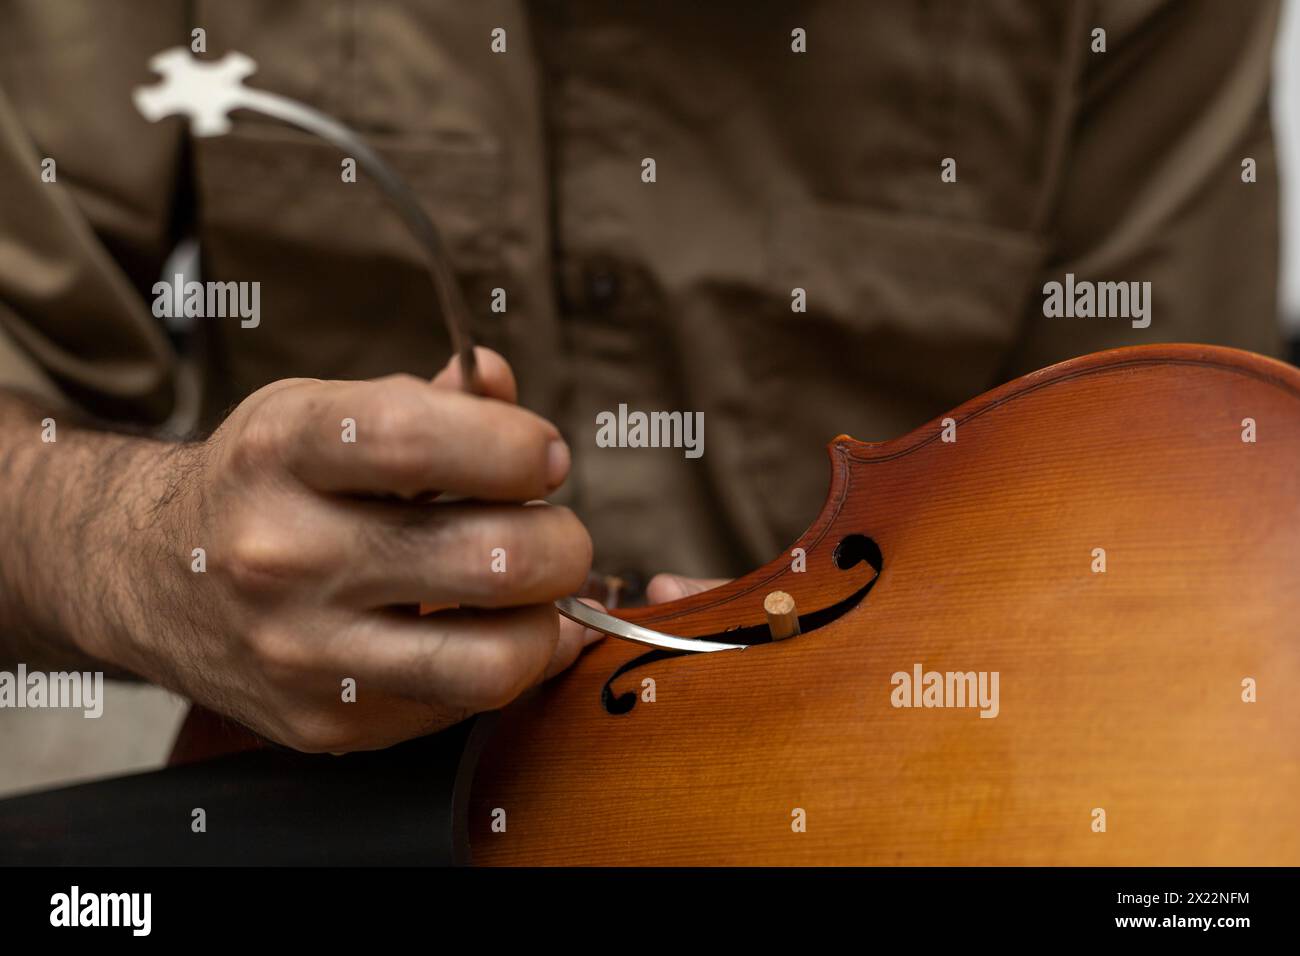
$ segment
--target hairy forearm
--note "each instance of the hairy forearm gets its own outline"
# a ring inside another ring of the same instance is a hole
[[[0,666],[18,662],[47,669],[103,669],[120,674],[131,667],[114,652],[131,630],[149,626],[148,602],[143,597],[149,574],[175,574],[157,516],[176,480],[168,463],[186,447],[86,428],[65,412],[54,411],[25,396],[0,389],[0,528],[4,529],[0,555]],[[149,555],[157,554],[156,570],[150,567]]]

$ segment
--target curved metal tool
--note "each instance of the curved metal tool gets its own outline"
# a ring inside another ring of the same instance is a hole
[[[371,176],[395,208],[422,249],[454,351],[458,357],[466,392],[480,392],[472,338],[469,329],[470,313],[451,268],[441,234],[404,181],[358,134],[328,115],[288,97],[243,86],[243,80],[255,72],[258,65],[247,55],[231,51],[217,61],[199,61],[185,47],[175,47],[155,55],[148,65],[163,77],[158,84],[135,89],[132,100],[145,118],[155,122],[170,115],[183,114],[189,118],[192,132],[196,137],[220,136],[232,129],[228,114],[234,109],[246,109],[279,120],[320,137],[353,158]]]
[[[556,601],[555,606],[562,615],[584,626],[621,639],[658,648],[697,653],[702,653],[733,650],[744,650],[748,645],[726,643],[680,637],[661,633],[621,619],[593,608],[572,597],[565,597]]]

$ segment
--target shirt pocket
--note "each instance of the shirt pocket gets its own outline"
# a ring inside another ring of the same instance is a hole
[[[344,155],[330,145],[299,131],[244,121],[227,136],[195,141],[195,175],[203,278],[224,281],[260,281],[262,318],[257,328],[241,328],[238,322],[208,322],[211,356],[232,400],[277,378],[290,376],[366,378],[404,370],[428,376],[447,359],[450,347],[422,250],[383,194],[360,166],[352,183],[343,178]],[[435,224],[472,312],[488,313],[490,287],[501,266],[503,173],[499,143],[483,136],[366,133],[364,138],[399,173]]]
[[[312,244],[420,262],[418,249],[398,215],[364,169],[357,165],[354,182],[344,181],[344,155],[332,145],[296,130],[260,124],[237,125],[228,136],[196,141],[196,174],[205,227],[238,229],[241,223]],[[366,133],[360,137],[381,155],[406,183],[440,230],[454,264],[469,271],[483,271],[498,263],[502,174],[499,143],[489,138],[465,135]]]
[[[765,241],[767,299],[773,311],[740,331],[753,411],[748,446],[765,511],[774,517],[778,538],[793,539],[818,512],[827,483],[823,448],[841,433],[869,442],[900,436],[997,384],[1002,366],[1018,336],[1044,249],[1034,236],[985,225],[837,203],[798,201],[777,205],[769,215]],[[793,290],[806,295],[806,312],[792,312]]]
[[[830,203],[804,202],[780,205],[771,213],[766,241],[770,280],[788,296],[794,286],[806,289],[811,320],[828,322],[857,337],[898,337],[917,346],[958,344],[965,349],[1000,352],[1009,346],[1019,330],[1023,309],[1043,252],[1042,243],[1030,235],[986,225]]]

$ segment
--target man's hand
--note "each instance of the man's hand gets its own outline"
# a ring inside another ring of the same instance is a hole
[[[589,569],[592,543],[580,522],[566,509],[535,502],[563,483],[570,453],[552,424],[514,405],[515,385],[507,364],[493,352],[477,352],[488,398],[462,394],[453,363],[432,384],[404,375],[364,383],[290,380],[273,383],[246,399],[207,442],[179,447],[113,437],[99,465],[123,470],[104,479],[106,513],[70,522],[88,565],[37,569],[24,579],[25,613],[40,620],[41,603],[67,601],[52,623],[70,634],[82,652],[179,691],[277,741],[311,752],[377,748],[449,725],[472,713],[498,707],[573,661],[590,635],[574,625],[561,629],[551,600],[579,589]],[[65,449],[34,449],[52,470]],[[447,609],[422,617],[413,610],[421,603]],[[355,680],[355,702],[344,702],[344,681]],[[202,548],[205,570],[195,571],[197,549]],[[69,525],[53,515],[56,532]],[[65,575],[61,589],[49,575]],[[436,492],[454,500],[431,501]]]

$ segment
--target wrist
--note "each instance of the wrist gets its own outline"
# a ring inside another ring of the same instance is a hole
[[[130,438],[102,449],[97,459],[102,472],[93,492],[83,501],[83,510],[68,541],[74,548],[73,559],[80,562],[79,594],[60,603],[60,625],[84,653],[133,674],[174,687],[175,682],[162,647],[175,630],[175,619],[188,613],[192,587],[189,555],[198,542],[190,542],[192,490],[188,483],[199,446]]]
[[[167,507],[160,490],[166,478],[169,446],[152,440],[74,428],[63,416],[54,441],[42,441],[40,418],[17,422],[8,417],[4,431],[7,488],[0,501],[0,524],[11,530],[8,548],[19,560],[5,561],[0,573],[0,620],[19,659],[78,668],[92,661],[141,674],[138,638],[150,620],[148,595],[155,581],[167,573],[161,525]]]

